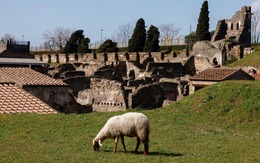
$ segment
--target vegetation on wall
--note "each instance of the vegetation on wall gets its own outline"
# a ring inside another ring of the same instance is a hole
[[[132,36],[131,37],[130,41],[129,39],[128,51],[131,52],[143,52],[143,49],[145,45],[146,38],[146,34],[145,23],[144,19],[140,18],[137,22]]]
[[[204,1],[203,5],[202,6],[198,21],[196,33],[196,36],[195,41],[197,41],[210,40],[209,23],[209,16],[208,5],[208,1]]]

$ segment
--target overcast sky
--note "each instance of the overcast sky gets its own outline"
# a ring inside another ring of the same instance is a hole
[[[69,0],[0,0],[0,16],[1,20],[0,29],[0,37],[7,33],[14,35],[17,40],[22,40],[22,35],[24,35],[24,40],[31,42],[31,47],[39,46],[43,44],[42,34],[47,30],[52,30],[58,26],[75,30],[83,29],[84,31],[85,37],[89,37],[92,43],[101,40],[101,29],[103,29],[103,38],[110,38],[118,27],[120,25],[130,22],[136,22],[138,19],[143,18],[147,27],[151,25],[158,26],[165,23],[174,23],[176,27],[182,28],[181,34],[185,35],[189,34],[191,24],[192,28],[192,31],[195,31],[201,7],[204,1],[205,0],[79,0],[75,1]],[[251,6],[255,10],[260,9],[260,0],[208,0],[210,16],[210,31],[215,30],[218,20],[225,19],[231,19],[235,12],[241,9],[242,6]]]

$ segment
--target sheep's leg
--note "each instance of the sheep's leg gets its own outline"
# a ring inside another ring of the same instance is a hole
[[[124,142],[124,135],[121,135],[121,139],[124,149],[123,153],[126,153],[126,150]]]
[[[114,149],[112,153],[113,155],[116,151],[117,145],[119,138],[119,136],[116,136],[115,139],[115,145]]]
[[[137,135],[137,144],[135,149],[134,154],[136,154],[140,144],[140,139]]]
[[[149,142],[145,141],[143,143],[142,141],[144,148],[144,155],[147,155],[148,153],[149,148],[148,143]]]

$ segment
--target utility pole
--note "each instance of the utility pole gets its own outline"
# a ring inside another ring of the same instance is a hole
[[[102,33],[103,29],[101,29],[101,46],[102,44]]]
[[[190,24],[190,29],[189,42],[189,53],[191,50],[191,26]]]

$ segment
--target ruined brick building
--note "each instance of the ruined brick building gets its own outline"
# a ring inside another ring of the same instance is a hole
[[[193,49],[192,55],[207,58],[212,64],[217,65],[223,65],[225,61],[229,59],[232,55],[239,59],[244,57],[254,51],[251,48],[251,17],[252,15],[250,6],[244,6],[241,10],[236,12],[232,19],[228,19],[220,20],[217,25],[215,33],[210,41],[200,41],[195,43]]]

